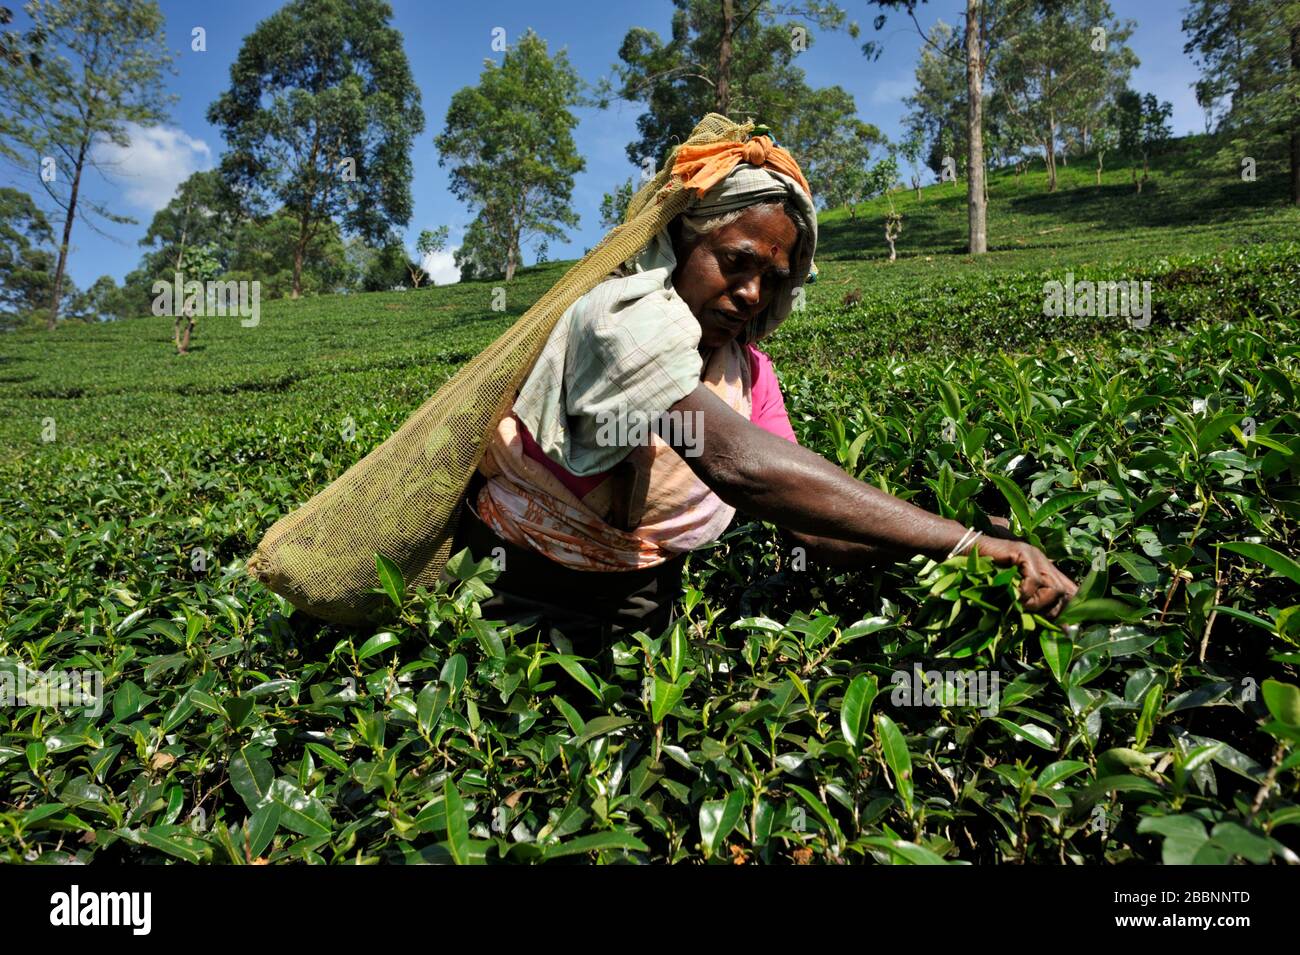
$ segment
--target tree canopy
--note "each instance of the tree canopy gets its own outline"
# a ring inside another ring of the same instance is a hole
[[[309,244],[332,222],[373,242],[381,242],[393,226],[408,223],[412,212],[410,148],[414,137],[425,128],[419,90],[415,85],[398,31],[391,26],[392,10],[384,0],[293,0],[259,24],[245,39],[230,70],[231,86],[209,107],[208,120],[221,129],[228,147],[219,167],[228,184],[253,208],[263,212],[273,202],[297,223],[291,294],[302,292],[302,272]]]
[[[545,41],[530,29],[511,47],[505,48],[501,63],[486,58],[478,85],[459,89],[451,99],[442,133],[435,137],[440,165],[451,167],[451,192],[476,212],[456,260],[464,277],[503,275],[508,282],[521,262],[521,247],[530,240],[563,239],[563,226],[575,227],[580,219],[570,206],[575,175],[586,168],[571,134],[578,121],[569,108],[580,103],[583,84],[563,49],[550,57]]]
[[[171,97],[162,92],[162,75],[173,60],[165,44],[163,15],[154,0],[34,0],[25,7],[33,26],[24,36],[8,30],[4,42],[5,67],[0,73],[0,152],[19,163],[38,184],[61,229],[49,301],[48,328],[55,328],[59,315],[74,223],[78,218],[94,228],[97,220],[123,224],[136,221],[82,195],[85,169],[100,165],[93,147],[101,140],[128,147],[131,124],[150,125],[164,121]]]

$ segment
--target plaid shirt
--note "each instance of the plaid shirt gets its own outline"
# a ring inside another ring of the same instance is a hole
[[[607,279],[575,302],[557,323],[512,407],[546,455],[575,475],[584,476],[608,470],[625,458],[631,447],[597,439],[600,434],[626,435],[633,421],[655,418],[698,387],[704,363],[698,350],[702,329],[690,309],[671,286],[671,274],[675,264],[666,233],[660,233],[639,260],[645,268],[629,276]]]

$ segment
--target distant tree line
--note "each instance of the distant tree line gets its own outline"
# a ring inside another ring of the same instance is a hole
[[[1108,156],[1126,159],[1139,192],[1170,135],[1170,104],[1130,88],[1133,21],[1116,19],[1107,0],[965,0],[964,20],[922,30],[915,13],[927,0],[871,0],[877,32],[891,16],[912,21],[922,41],[904,134],[894,143],[859,116],[853,97],[840,86],[812,87],[801,64],[823,34],[861,32],[835,3],[750,0],[673,0],[668,37],[638,24],[627,30],[608,75],[590,83],[531,29],[516,38],[495,27],[479,81],[454,93],[434,142],[454,193],[472,217],[452,257],[463,278],[512,280],[530,246],[538,262],[580,222],[572,204],[575,177],[587,167],[574,142],[575,109],[623,100],[641,105],[636,139],[625,148],[634,172],[604,195],[598,215],[606,228],[621,221],[631,197],[707,111],[768,123],[775,139],[798,157],[822,208],[842,207],[855,217],[862,202],[896,188],[904,171],[918,191],[925,171],[963,178],[969,207],[969,251],[987,250],[987,169],[1041,157],[1048,192],[1058,188],[1057,167],[1083,156],[1095,157],[1098,184]],[[291,0],[252,29],[231,64],[229,84],[206,113],[225,141],[217,168],[190,175],[148,225],[139,265],[119,286],[107,275],[80,291],[67,275],[79,228],[135,221],[86,197],[86,175],[97,167],[96,143],[128,145],[131,126],[163,123],[171,100],[161,84],[172,63],[154,0],[31,0],[25,29],[0,5],[0,159],[33,181],[33,189],[0,188],[0,326],[149,314],[152,284],[199,260],[224,280],[260,280],[264,297],[427,286],[423,261],[449,246],[449,228],[422,229],[412,246],[401,238],[413,215],[411,146],[426,121],[390,6],[383,0]],[[1182,23],[1186,46],[1204,71],[1196,90],[1224,167],[1248,155],[1266,169],[1286,168],[1291,200],[1300,204],[1300,2],[1192,0]],[[883,39],[862,43],[865,56],[879,57]]]

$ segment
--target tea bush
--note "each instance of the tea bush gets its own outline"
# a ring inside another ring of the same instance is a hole
[[[604,659],[585,660],[476,613],[495,576],[490,561],[458,560],[456,587],[412,594],[391,574],[385,580],[401,614],[375,633],[316,625],[244,577],[241,560],[271,520],[335,474],[358,452],[307,406],[286,407],[287,427],[219,418],[177,443],[161,435],[24,456],[3,467],[3,671],[101,670],[103,712],[35,705],[6,708],[0,740],[1,850],[9,861],[538,861],[555,859],[843,862],[1294,861],[1300,714],[1296,552],[1297,316],[1279,310],[1242,321],[1120,331],[1082,346],[1046,345],[1037,355],[870,360],[852,383],[789,368],[785,384],[800,439],[878,486],[970,524],[997,510],[1083,584],[1078,599],[1056,624],[1018,612],[1012,574],[975,557],[849,573],[811,566],[798,571],[775,529],[743,520],[712,548],[693,554],[681,619],[667,632],[620,641]],[[997,680],[997,700],[959,706],[934,676],[953,662]]]

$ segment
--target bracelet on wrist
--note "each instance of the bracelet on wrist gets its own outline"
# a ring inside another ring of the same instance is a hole
[[[966,531],[955,547],[948,553],[948,559],[961,554],[969,546],[973,546],[976,540],[984,534],[982,532],[969,527]]]

